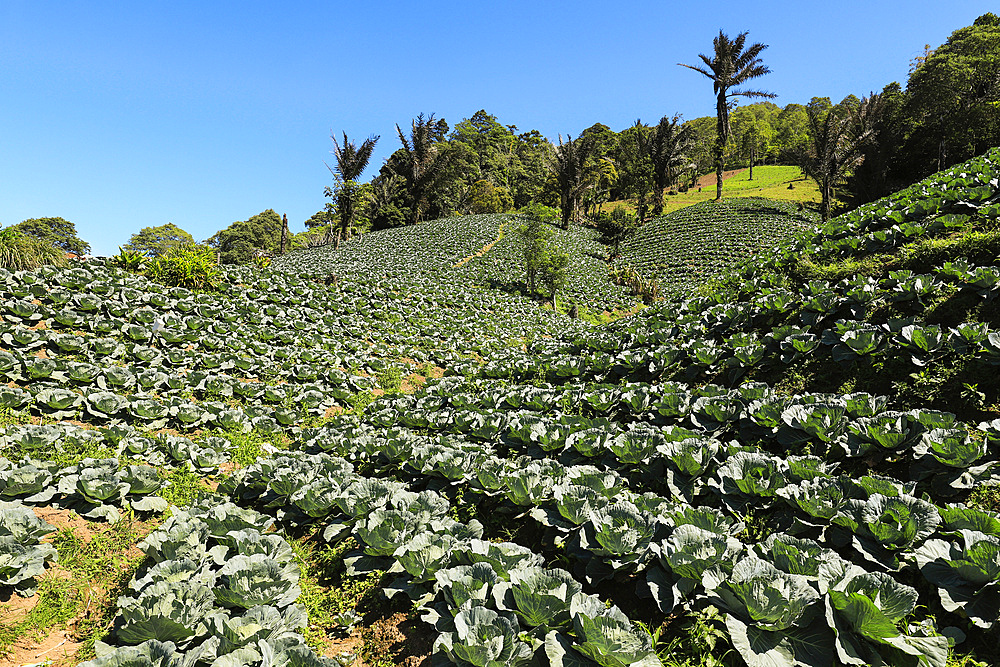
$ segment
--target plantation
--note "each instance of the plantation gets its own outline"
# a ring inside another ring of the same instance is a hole
[[[39,656],[32,643],[61,630],[77,646],[60,664],[116,665],[642,665],[929,665],[989,663],[1000,638],[1000,395],[995,375],[1000,363],[1000,149],[823,224],[788,202],[751,198],[701,204],[645,224],[610,267],[592,229],[574,225],[553,238],[571,256],[567,284],[552,307],[525,293],[516,215],[464,216],[362,235],[340,245],[297,251],[264,268],[225,268],[218,292],[166,287],[104,259],[2,274],[0,583],[4,592],[0,652],[20,665],[58,658],[58,650]],[[609,278],[625,265],[658,282],[661,298],[648,305]],[[564,316],[570,303],[590,312],[634,312],[603,326]]]

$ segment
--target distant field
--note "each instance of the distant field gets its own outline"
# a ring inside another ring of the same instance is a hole
[[[819,189],[814,181],[805,177],[799,167],[791,166],[755,166],[754,171],[754,181],[749,181],[749,169],[743,170],[724,181],[723,198],[732,197],[762,197],[770,199],[812,203],[818,203],[820,199]],[[716,190],[713,174],[702,178],[701,182],[709,181],[709,184],[683,193],[665,196],[664,213],[669,213],[705,201],[715,198]],[[624,202],[612,202],[603,206],[606,211]]]

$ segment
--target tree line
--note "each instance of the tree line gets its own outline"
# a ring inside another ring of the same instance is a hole
[[[952,34],[945,43],[913,60],[905,86],[895,82],[859,98],[853,94],[835,104],[823,95],[781,107],[769,101],[737,106],[738,98],[774,98],[773,92],[745,87],[748,82],[770,72],[762,57],[767,45],[746,43],[747,32],[731,38],[721,31],[699,65],[680,64],[709,78],[716,96],[715,114],[684,121],[678,114],[665,115],[654,123],[636,122],[617,132],[601,122],[552,142],[536,130],[522,131],[482,109],[452,126],[434,114],[420,114],[405,127],[395,126],[399,145],[370,180],[361,181],[380,136],[373,135],[359,143],[332,135],[334,160],[328,166],[334,182],[324,190],[326,204],[305,222],[306,232],[291,234],[286,220],[271,208],[220,230],[204,241],[222,263],[247,263],[299,247],[347,237],[353,233],[401,226],[452,215],[516,211],[535,203],[560,209],[562,227],[586,215],[593,217],[608,201],[630,201],[640,220],[662,213],[665,193],[692,188],[699,175],[717,172],[717,198],[722,196],[722,168],[752,168],[760,164],[796,164],[820,185],[822,217],[832,216],[835,198],[854,206],[866,203],[1000,144],[1000,18],[990,12]],[[33,253],[54,247],[57,255],[89,253],[89,246],[77,237],[74,226],[61,218],[32,219],[2,230],[0,245],[35,243]],[[171,224],[140,229],[123,248],[151,258],[195,242],[187,232]]]

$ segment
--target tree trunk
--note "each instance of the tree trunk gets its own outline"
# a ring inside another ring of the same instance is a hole
[[[753,179],[753,171],[755,155],[755,150],[752,146],[750,152],[749,176],[749,180],[752,181]]]
[[[723,153],[725,147],[724,142],[721,138],[717,138],[715,145],[715,154],[714,158],[716,171],[717,183],[717,192],[716,201],[721,201],[723,188],[724,157]]]
[[[717,135],[714,150],[714,155],[717,179],[717,192],[716,201],[721,201],[723,186],[724,154],[725,148],[728,138],[729,124],[728,119],[728,107],[726,97],[726,92],[724,89],[719,91],[717,98]]]
[[[830,215],[831,204],[830,200],[831,196],[831,188],[828,180],[824,179],[822,191],[821,214],[821,220],[826,223],[829,219]]]
[[[285,254],[286,250],[286,243],[289,230],[287,220],[287,214],[283,214],[282,222],[283,222],[280,247],[280,254]]]

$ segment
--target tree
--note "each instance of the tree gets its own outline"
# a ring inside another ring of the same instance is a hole
[[[749,180],[753,181],[753,169],[755,165],[765,159],[770,150],[774,136],[774,131],[769,121],[756,113],[754,108],[761,105],[753,105],[739,109],[745,113],[734,113],[732,119],[734,127],[733,133],[736,138],[737,152],[749,164]]]
[[[335,222],[335,215],[328,209],[324,208],[311,216],[311,217],[304,222],[305,227],[310,230],[316,228],[329,226]]]
[[[856,104],[842,103],[834,107],[830,103],[829,98],[814,98],[806,108],[810,127],[810,144],[808,150],[801,156],[800,165],[804,172],[818,183],[822,196],[821,215],[823,222],[830,218],[834,186],[862,160],[864,144],[871,136],[881,101],[877,95],[873,95]]]
[[[610,247],[612,259],[618,257],[621,243],[631,237],[637,230],[640,224],[639,219],[622,206],[618,206],[609,214],[602,214],[597,218],[596,225],[599,236],[599,242]]]
[[[65,253],[71,253],[81,256],[91,253],[91,246],[77,236],[77,231],[73,223],[60,217],[47,217],[49,218],[27,219],[18,224],[13,226],[15,228],[26,236],[49,243]]]
[[[522,240],[522,252],[525,264],[526,278],[526,284],[529,294],[534,294],[536,290],[537,280],[541,270],[547,244],[552,232],[541,218],[529,213],[526,222],[515,230]]]
[[[926,53],[924,60],[913,69],[907,84],[908,99],[905,110],[909,123],[905,153],[908,180],[919,179],[935,171],[966,160],[1000,144],[1000,18],[990,12],[977,18],[973,25],[955,31],[942,46]]]
[[[671,118],[663,116],[651,133],[647,146],[652,169],[653,195],[653,216],[662,215],[664,191],[669,183],[673,182],[687,160],[684,155],[691,141],[691,129],[680,123],[680,116],[676,115]]]
[[[557,292],[563,287],[566,281],[569,257],[566,252],[550,243],[553,233],[545,221],[545,212],[536,207],[537,214],[529,208],[526,214],[528,220],[515,230],[522,240],[522,250],[525,263],[526,283],[529,294],[537,294],[539,286],[545,286],[547,295],[552,298],[554,307]]]
[[[449,162],[453,159],[454,154],[440,146],[448,130],[448,125],[443,119],[435,120],[434,114],[426,117],[421,113],[411,123],[411,133],[408,139],[397,124],[396,129],[403,147],[391,156],[389,163],[391,169],[403,178],[411,203],[408,213],[407,224],[419,222],[428,206],[430,197],[436,188],[444,182]]]
[[[475,214],[501,213],[513,209],[513,201],[506,189],[502,187],[495,187],[491,181],[483,179],[474,183],[470,189],[468,200],[470,211]]]
[[[336,159],[336,168],[327,167],[335,177],[335,186],[330,191],[328,196],[335,198],[337,210],[340,216],[342,233],[346,235],[353,220],[355,208],[359,194],[358,180],[367,166],[375,146],[380,137],[374,134],[364,141],[360,147],[349,141],[345,132],[343,136],[343,147],[339,144],[335,136],[330,134],[335,147],[333,153]]]
[[[864,144],[862,163],[852,171],[848,184],[854,204],[860,205],[879,199],[905,187],[909,182],[901,173],[900,164],[905,161],[904,145],[907,123],[905,114],[906,94],[896,81],[884,87],[880,95],[880,112],[873,125],[871,139]]]
[[[186,231],[171,223],[152,227],[144,227],[138,232],[132,235],[128,243],[123,246],[124,250],[141,254],[148,258],[159,257],[168,254],[171,250],[195,244],[193,237]]]
[[[243,221],[234,222],[227,228],[218,232],[207,240],[207,244],[216,249],[219,255],[219,261],[223,264],[247,264],[260,254],[274,254],[279,248],[282,226],[281,217],[271,208]]]
[[[732,40],[720,30],[719,35],[713,40],[714,54],[712,58],[702,54],[698,54],[707,68],[677,63],[680,65],[699,72],[713,81],[713,89],[717,97],[716,115],[717,121],[716,127],[717,133],[714,149],[714,157],[717,179],[717,201],[722,199],[724,160],[724,155],[730,132],[729,112],[735,100],[731,102],[729,98],[738,97],[755,98],[774,98],[775,94],[758,90],[729,90],[750,80],[768,74],[771,70],[760,61],[759,54],[768,46],[757,42],[744,49],[747,32],[740,33],[736,38]]]
[[[652,188],[651,174],[653,169],[649,159],[648,144],[652,129],[637,119],[634,125],[624,130],[618,135],[619,139],[612,158],[617,166],[618,176],[615,188],[611,195],[613,200],[620,200],[634,198],[636,202],[637,213],[640,220],[645,218],[649,193]]]
[[[792,103],[785,106],[781,111],[776,122],[774,143],[778,159],[787,162],[794,162],[808,144],[808,115],[804,105]]]
[[[550,168],[556,179],[562,213],[562,228],[568,229],[571,221],[576,218],[578,206],[585,190],[590,186],[593,173],[592,153],[594,145],[581,137],[575,140],[569,135],[565,144],[559,135],[559,144],[550,160]]]

